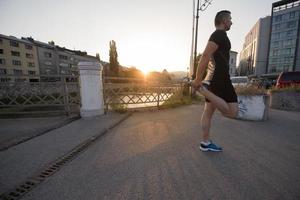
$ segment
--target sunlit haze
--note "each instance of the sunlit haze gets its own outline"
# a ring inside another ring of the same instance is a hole
[[[71,49],[86,51],[92,56],[99,52],[101,60],[109,62],[109,40],[116,40],[119,63],[126,67],[134,66],[145,73],[154,70],[161,71],[165,68],[169,71],[186,71],[189,66],[191,49],[192,34],[193,0],[88,0],[84,1],[80,0],[0,0],[0,34],[15,36],[19,38],[32,36],[36,40],[47,42],[53,40],[57,45]],[[275,0],[254,0],[250,1],[232,0],[213,0],[211,5],[204,12],[200,12],[199,23],[198,52],[203,51],[209,36],[214,29],[214,17],[217,11],[225,9],[232,12],[233,25],[228,33],[232,43],[232,50],[239,52],[242,48],[244,37],[259,18],[271,15],[271,5]]]

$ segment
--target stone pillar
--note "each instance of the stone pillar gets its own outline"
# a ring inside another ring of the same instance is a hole
[[[102,65],[98,62],[79,62],[78,67],[80,75],[80,88],[81,104],[80,113],[81,117],[91,117],[98,116],[104,114],[104,103],[103,96],[102,73]]]

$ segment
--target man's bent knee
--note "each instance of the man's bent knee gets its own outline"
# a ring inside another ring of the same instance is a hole
[[[233,119],[237,118],[238,114],[238,110],[230,110],[230,111],[226,113],[222,113],[223,115],[223,116]]]

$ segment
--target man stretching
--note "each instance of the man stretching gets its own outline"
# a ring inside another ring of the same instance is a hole
[[[229,63],[231,43],[226,33],[230,28],[232,24],[231,17],[231,11],[223,10],[216,14],[215,23],[216,30],[211,35],[200,60],[198,66],[195,79],[192,83],[192,86],[205,96],[205,105],[201,120],[201,124],[203,135],[202,134],[203,140],[200,144],[200,149],[203,151],[213,151],[217,152],[222,151],[222,148],[212,142],[209,134],[212,116],[217,108],[224,116],[231,118],[237,118],[238,110],[237,96],[231,82],[229,72]],[[213,65],[210,65],[207,70],[207,74],[205,78],[203,77],[210,60],[212,60]]]

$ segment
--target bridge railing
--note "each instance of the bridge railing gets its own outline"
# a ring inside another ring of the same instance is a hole
[[[78,78],[77,76],[71,76],[63,75],[55,76],[47,75],[47,77],[39,76],[27,76],[29,75],[15,76],[12,75],[4,77],[9,82],[0,82],[0,113],[8,113],[32,111],[38,111],[45,110],[49,111],[58,110],[64,111],[67,115],[72,111],[71,108],[76,107],[80,104],[80,100]],[[30,82],[27,80],[33,78],[38,82]],[[1,77],[3,81],[3,77]]]
[[[0,82],[0,114],[11,113],[9,114],[37,111],[45,111],[49,112],[59,110],[68,115],[72,112],[79,112],[79,108],[81,103],[80,92],[79,79],[78,75],[67,75],[27,76],[29,75],[15,76],[11,75],[4,78],[9,82]],[[171,98],[176,99],[182,97],[183,87],[183,83],[179,82],[163,81],[158,81],[133,78],[111,77],[103,77],[103,92],[105,109],[108,110],[112,109],[117,106],[122,106],[126,109],[134,108],[135,109],[149,107],[158,107]],[[32,78],[38,82],[28,82]],[[5,76],[0,76],[1,79]]]
[[[104,86],[103,90],[106,109],[110,109],[116,106],[123,106],[128,109],[133,108],[138,109],[136,108],[153,107],[158,107],[171,98],[178,98],[182,95],[183,89],[183,83],[177,82],[165,81],[159,81],[149,80],[143,79],[129,78],[104,77]]]

